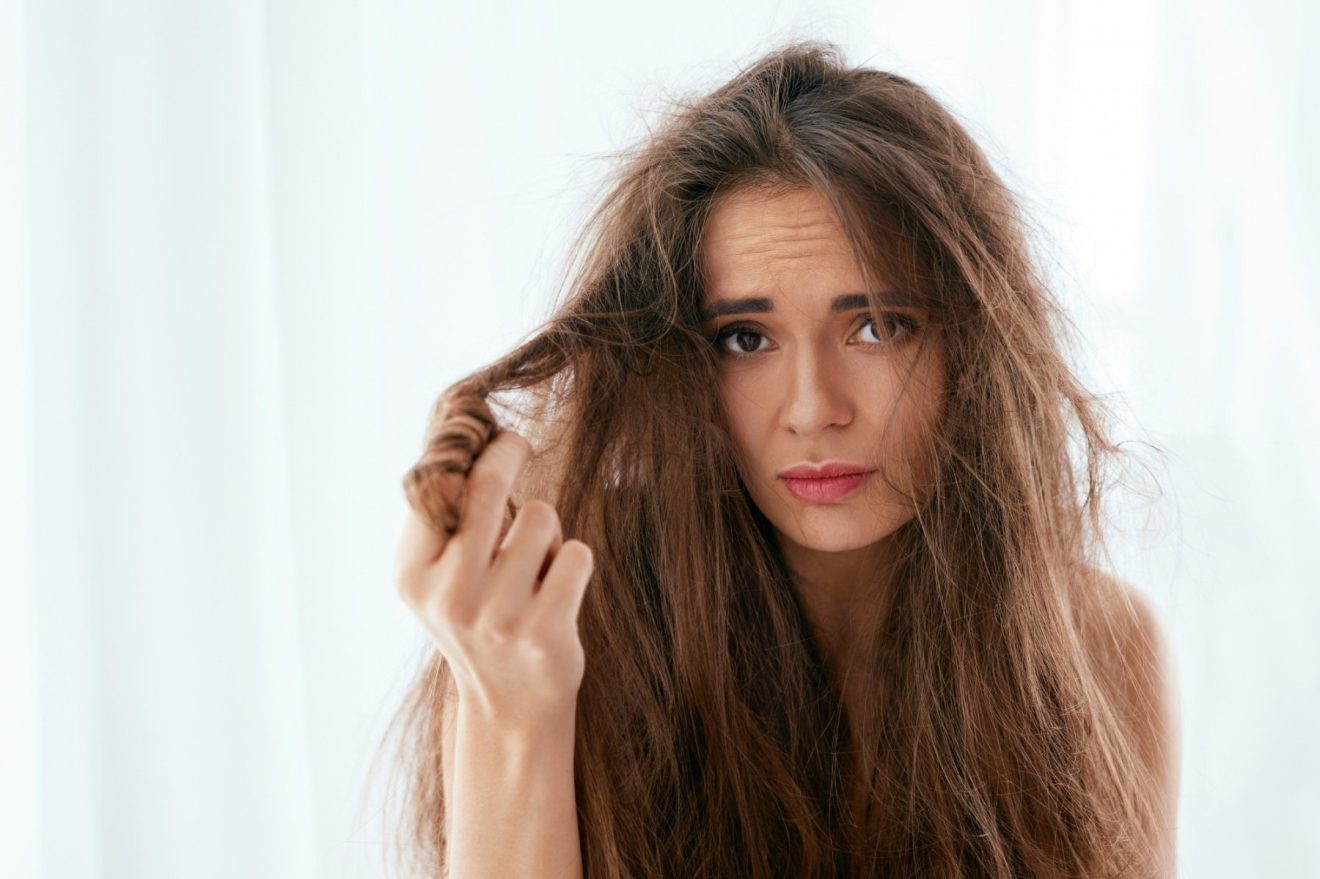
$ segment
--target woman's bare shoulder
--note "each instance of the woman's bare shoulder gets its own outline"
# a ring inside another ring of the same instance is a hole
[[[1098,612],[1096,618],[1083,621],[1085,636],[1094,658],[1101,660],[1115,672],[1168,672],[1168,644],[1160,616],[1149,596],[1130,583],[1098,569],[1089,568],[1090,587],[1099,600],[1089,605]],[[1132,674],[1120,675],[1131,684],[1138,684]]]
[[[1093,571],[1102,601],[1097,603],[1103,620],[1094,620],[1085,639],[1122,721],[1128,724],[1138,744],[1147,769],[1160,788],[1164,810],[1163,871],[1170,870],[1178,800],[1180,753],[1180,722],[1176,677],[1164,627],[1154,603],[1145,593],[1123,580],[1098,571]]]
[[[1088,582],[1083,585],[1096,600],[1084,602],[1082,606],[1088,609],[1089,616],[1078,619],[1081,637],[1096,671],[1118,688],[1118,694],[1130,708],[1142,704],[1154,707],[1161,700],[1160,691],[1171,679],[1169,650],[1162,622],[1152,600],[1135,586],[1117,577],[1094,568],[1086,568]]]

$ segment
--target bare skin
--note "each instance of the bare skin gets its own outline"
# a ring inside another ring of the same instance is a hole
[[[1130,585],[1096,571],[1096,575],[1114,587],[1114,596],[1104,619],[1091,621],[1081,634],[1103,675],[1102,683],[1119,709],[1118,715],[1139,743],[1144,766],[1158,781],[1162,796],[1157,851],[1150,853],[1156,877],[1176,876],[1176,829],[1180,785],[1181,725],[1176,669],[1155,608],[1141,592]]]
[[[754,352],[744,360],[730,352],[718,388],[740,456],[739,465],[753,499],[770,522],[848,707],[871,682],[849,670],[856,646],[855,613],[872,602],[887,603],[888,591],[863,592],[866,572],[891,571],[892,534],[914,515],[911,488],[927,476],[920,451],[940,418],[945,378],[942,351],[936,341],[919,353],[903,329],[867,308],[831,309],[837,295],[862,291],[860,274],[827,204],[808,190],[774,197],[736,192],[715,206],[702,241],[709,282],[706,305],[748,297],[771,299],[772,311],[718,316],[703,325],[711,333],[737,325],[746,329],[720,340],[723,350]],[[592,565],[588,547],[562,538],[554,508],[530,501],[505,539],[496,546],[504,499],[531,449],[507,434],[495,440],[475,465],[465,527],[447,547],[411,516],[399,550],[399,590],[455,667],[459,692],[447,705],[444,769],[452,861],[466,875],[581,875],[573,786],[573,705],[583,669],[575,619]],[[1117,615],[1124,653],[1104,658],[1108,679],[1146,745],[1146,757],[1165,785],[1167,807],[1160,875],[1171,875],[1177,779],[1176,717],[1159,630],[1147,608],[1136,617]],[[883,468],[893,485],[874,477],[840,501],[809,504],[789,494],[776,474],[786,466],[835,458]],[[869,792],[856,772],[848,785],[855,815]],[[523,826],[521,849],[505,845],[501,826]],[[925,315],[897,306],[921,327]],[[544,697],[529,706],[529,691]]]
[[[919,309],[901,306],[875,316],[868,305],[832,311],[835,297],[864,291],[862,276],[830,206],[815,190],[803,189],[783,196],[742,189],[724,196],[711,211],[701,244],[707,283],[703,308],[747,297],[770,299],[771,311],[723,314],[702,324],[708,335],[737,326],[741,330],[719,341],[722,363],[719,391],[751,497],[772,525],[805,607],[833,667],[844,668],[854,646],[853,620],[864,603],[887,601],[887,595],[863,592],[863,575],[890,570],[892,534],[916,514],[908,494],[913,478],[923,474],[921,450],[943,411],[944,367],[939,343],[927,345],[905,390],[905,374],[917,356],[916,336],[894,320],[903,315],[924,326],[925,316]],[[860,488],[835,502],[813,503],[795,498],[776,474],[782,469],[801,462],[815,463],[836,458],[885,471],[898,488],[888,487],[878,471],[870,474]]]
[[[583,542],[564,538],[557,510],[547,502],[533,499],[523,505],[506,532],[501,533],[507,498],[533,451],[528,441],[512,431],[501,431],[472,463],[458,529],[447,541],[410,510],[396,550],[396,578],[399,592],[453,670],[455,691],[446,695],[442,747],[448,875],[455,877],[556,877],[580,879],[582,871],[574,781],[575,711],[586,662],[576,621],[594,565],[592,550]]]
[[[914,480],[927,475],[922,449],[942,414],[945,368],[938,339],[919,350],[918,337],[927,320],[921,309],[897,306],[877,315],[866,300],[850,308],[835,308],[837,297],[867,292],[858,266],[829,204],[813,190],[802,189],[785,195],[739,189],[715,203],[700,243],[707,284],[702,309],[730,308],[735,299],[769,300],[703,321],[703,332],[717,340],[722,366],[718,391],[740,459],[738,463],[751,496],[772,527],[851,723],[862,694],[876,684],[852,662],[858,647],[857,619],[876,617],[858,612],[888,605],[893,533],[915,515]],[[777,474],[787,466],[841,459],[872,471],[857,490],[832,502],[808,502],[794,496]],[[859,814],[869,793],[858,765],[849,778],[852,813]],[[866,586],[878,571],[883,585],[874,590]]]
[[[743,189],[723,197],[712,210],[701,243],[707,286],[702,310],[739,298],[769,299],[770,309],[724,314],[702,322],[706,335],[740,327],[717,342],[723,359],[718,391],[740,459],[738,463],[753,501],[770,522],[847,710],[872,683],[851,664],[858,646],[858,609],[888,602],[888,591],[864,592],[866,573],[892,573],[892,534],[915,515],[913,486],[929,475],[921,450],[940,419],[946,379],[942,346],[933,338],[922,351],[894,325],[872,321],[869,306],[835,312],[830,306],[838,295],[863,291],[861,275],[829,204],[809,188],[778,195]],[[1114,605],[1104,628],[1083,636],[1106,680],[1143,746],[1148,768],[1160,779],[1165,805],[1161,850],[1151,855],[1160,876],[1173,875],[1179,751],[1177,700],[1162,634],[1147,601],[1125,583],[1120,591],[1135,599],[1136,614]],[[832,503],[810,503],[792,496],[776,474],[787,466],[830,459],[886,468],[897,489],[871,475],[858,490]],[[852,778],[850,799],[860,807],[867,792],[861,778]],[[896,306],[892,311],[925,322],[920,311]],[[913,379],[904,392],[904,376],[911,366]]]

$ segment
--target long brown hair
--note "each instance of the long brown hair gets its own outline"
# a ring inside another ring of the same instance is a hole
[[[758,59],[712,93],[674,101],[655,130],[625,154],[574,248],[552,316],[512,352],[446,388],[432,412],[422,457],[403,479],[409,504],[438,529],[452,530],[468,465],[499,428],[517,429],[537,448],[510,507],[539,496],[557,506],[565,533],[592,546],[596,566],[578,620],[587,663],[577,708],[575,778],[586,877],[1063,876],[1146,875],[1159,794],[1092,644],[1112,637],[1123,589],[1106,574],[1102,508],[1121,449],[1107,438],[1107,409],[1080,386],[1064,354],[1071,327],[1050,292],[1016,200],[959,121],[920,85],[890,72],[846,65],[833,43],[797,39]],[[931,446],[936,475],[912,519],[893,535],[899,561],[888,611],[870,621],[867,659],[879,682],[848,717],[767,522],[747,495],[715,394],[719,361],[699,327],[702,225],[715,199],[738,186],[812,187],[832,204],[866,278],[881,276],[917,299],[943,343],[947,379],[943,419]],[[432,649],[386,736],[397,735],[394,766],[404,780],[402,834],[409,865],[436,876],[445,863],[440,701],[452,682],[444,658]],[[863,815],[846,809],[846,778],[870,789]]]

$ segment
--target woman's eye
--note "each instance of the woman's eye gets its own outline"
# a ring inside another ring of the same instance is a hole
[[[739,356],[747,356],[756,352],[757,344],[751,344],[751,350],[743,350],[741,346],[748,336],[760,340],[764,338],[761,334],[745,326],[732,326],[719,331],[713,340],[715,344],[719,345],[724,352]],[[733,343],[739,347],[736,349],[731,349],[723,343],[730,338],[737,340]]]
[[[891,327],[886,338],[876,340],[876,344],[891,344],[901,341],[916,330],[917,326],[914,320],[903,314],[891,313],[882,314],[885,323]],[[877,321],[875,316],[867,317],[866,322],[863,327],[876,325]]]
[[[712,339],[712,343],[718,346],[722,352],[737,357],[748,357],[760,352],[760,342],[766,338],[755,329],[746,325],[732,325],[718,331]],[[867,344],[881,346],[895,344],[904,340],[917,329],[916,321],[906,315],[895,313],[885,313],[879,321],[876,316],[868,316],[862,327],[862,331],[869,327],[875,327],[882,322],[886,325],[885,338],[878,338],[874,329],[871,330],[874,341],[867,340]],[[734,339],[733,347],[725,344],[728,339]]]

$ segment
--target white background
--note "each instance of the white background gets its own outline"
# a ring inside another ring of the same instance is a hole
[[[1120,573],[1156,600],[1179,672],[1183,734],[1179,857],[1182,877],[1320,876],[1318,505],[1320,156],[1318,8],[1301,0],[1224,4],[1182,2],[662,3],[482,4],[375,2],[0,0],[0,843],[0,876],[48,878],[381,877],[379,808],[367,786],[368,761],[425,642],[392,583],[392,552],[405,507],[399,481],[418,453],[429,403],[445,384],[503,352],[544,317],[563,255],[616,151],[638,138],[665,96],[709,89],[786,36],[833,39],[852,61],[890,68],[926,85],[965,121],[1027,206],[1087,347],[1078,368],[1121,407],[1120,437],[1145,446],[1166,494],[1120,518]]]

